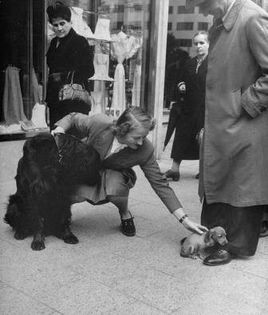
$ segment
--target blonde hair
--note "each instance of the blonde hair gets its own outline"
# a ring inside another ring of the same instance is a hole
[[[127,133],[141,125],[143,128],[149,131],[153,130],[155,126],[155,121],[152,117],[139,107],[133,106],[135,107],[130,107],[124,111],[118,119],[116,123],[116,132],[119,136],[124,137]]]
[[[207,31],[199,31],[193,35],[192,40],[195,40],[193,39],[199,35],[203,35],[207,37],[206,38],[207,42],[209,42],[208,36],[209,36]]]

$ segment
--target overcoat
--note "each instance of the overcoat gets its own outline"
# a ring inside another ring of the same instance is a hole
[[[223,22],[223,26],[217,38],[211,37],[206,85],[205,131],[203,140],[199,192],[202,198],[205,195],[207,203],[226,203],[239,207],[268,204],[268,114],[267,110],[268,104],[268,15],[264,10],[249,0],[236,0]]]
[[[70,113],[55,124],[61,127],[66,131],[71,132],[75,130],[77,135],[86,143],[92,145],[99,154],[102,162],[102,168],[101,173],[102,179],[100,184],[93,187],[81,187],[80,192],[87,200],[92,201],[96,204],[103,201],[106,197],[108,187],[107,183],[110,179],[106,177],[107,173],[102,171],[107,170],[113,170],[129,174],[129,169],[135,166],[140,166],[153,189],[171,213],[182,206],[178,199],[166,180],[163,178],[154,154],[154,149],[152,144],[146,137],[142,145],[136,150],[127,147],[116,153],[111,154],[107,158],[107,154],[112,145],[115,136],[114,131],[114,125],[113,121],[110,117],[103,114],[98,114],[90,116],[79,113]],[[133,169],[131,173],[135,175]],[[114,175],[114,172],[109,173]]]
[[[50,120],[50,126],[52,127],[55,122],[64,116],[64,113],[69,112],[65,105],[59,102],[59,92],[63,85],[71,83],[71,75],[74,71],[73,83],[81,84],[89,91],[91,88],[88,82],[88,78],[94,74],[93,57],[93,50],[84,37],[76,33],[72,27],[69,32],[65,37],[61,38],[56,37],[52,39],[47,54],[47,64],[49,68],[49,74],[48,79],[46,101],[49,108]],[[73,101],[72,110],[80,111],[86,113],[90,110],[90,105],[85,104],[80,108],[74,109],[75,105]]]
[[[185,82],[186,87],[186,91],[185,95],[177,95],[177,101],[176,105],[181,109],[180,113],[177,117],[176,121],[173,125],[175,128],[175,134],[170,157],[176,161],[187,160],[192,160],[199,159],[199,145],[196,137],[199,131],[203,128],[204,124],[205,98],[205,90],[207,67],[207,58],[204,59],[196,73],[197,63],[197,57],[194,57],[186,62],[181,77],[181,81]],[[170,133],[172,118],[169,121],[165,143],[166,145]],[[170,116],[178,113],[175,111],[171,111]]]

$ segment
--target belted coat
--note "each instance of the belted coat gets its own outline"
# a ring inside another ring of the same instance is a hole
[[[233,6],[224,20],[219,35],[215,38],[212,33],[208,61],[208,69],[206,83],[205,131],[203,140],[200,169],[200,183],[199,192],[201,197],[206,196],[207,203],[221,202],[240,207],[268,204],[268,114],[267,110],[268,104],[268,15],[265,11],[250,0],[236,0]]]

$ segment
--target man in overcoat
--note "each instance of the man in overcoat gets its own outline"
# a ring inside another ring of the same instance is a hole
[[[187,0],[187,4],[197,6],[204,15],[212,14],[214,18],[214,23],[210,31],[210,44],[206,85],[205,124],[200,167],[200,193],[203,203],[201,222],[208,227],[219,225],[223,226],[226,230],[229,243],[225,248],[218,249],[203,261],[208,265],[217,265],[227,263],[235,256],[251,256],[255,254],[258,242],[262,215],[268,204],[268,48],[268,14],[260,7],[250,0]]]

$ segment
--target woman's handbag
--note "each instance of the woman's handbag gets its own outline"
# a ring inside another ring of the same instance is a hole
[[[92,102],[91,97],[89,93],[82,84],[73,83],[74,74],[74,70],[72,73],[71,71],[71,82],[68,84],[63,85],[59,92],[59,99],[60,101],[69,99],[74,100],[76,99],[81,100],[89,104],[93,103]],[[70,73],[70,72],[69,71],[67,78],[68,80]]]

